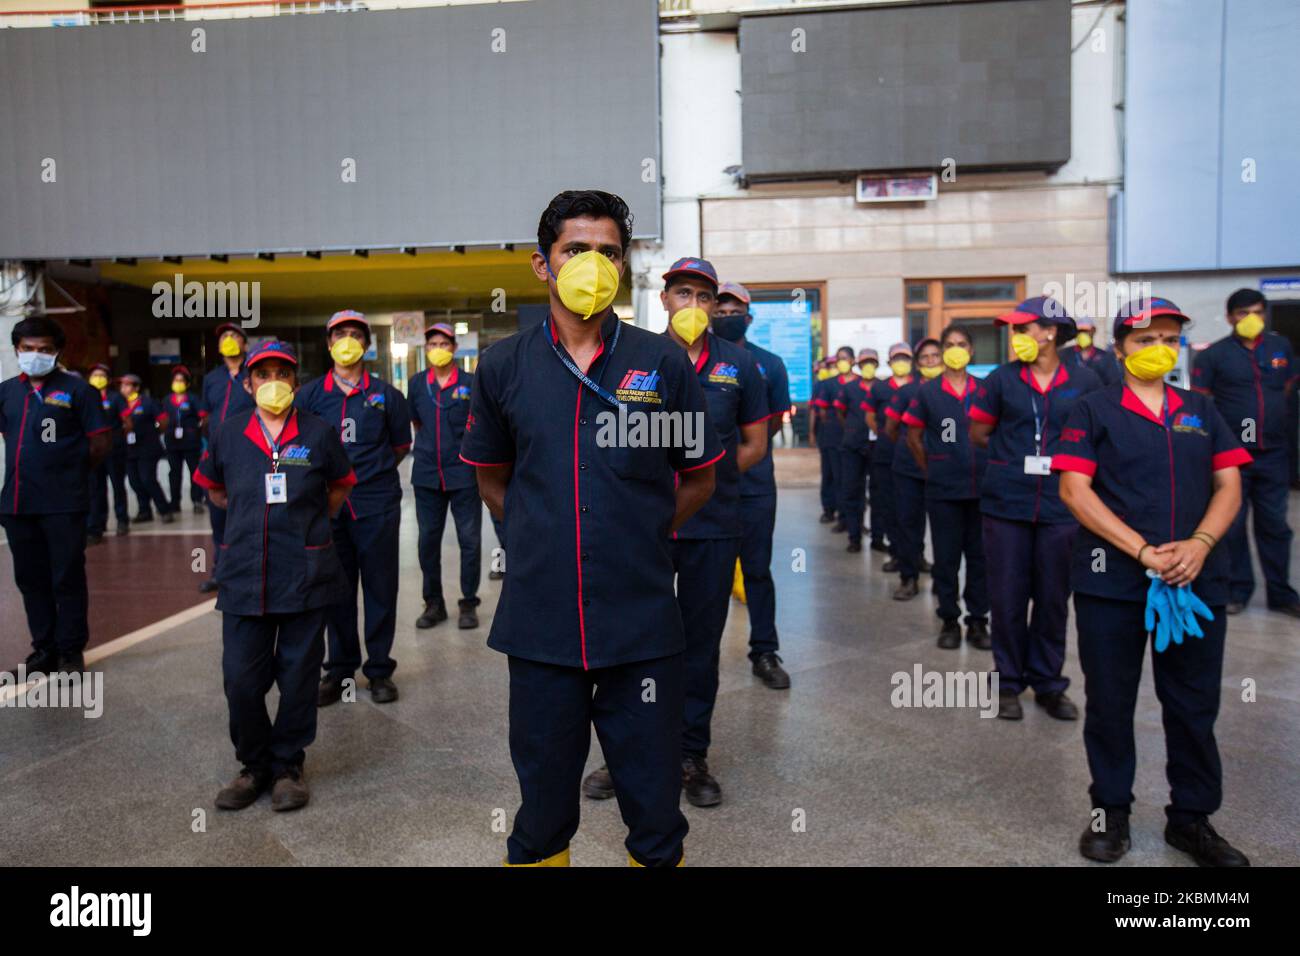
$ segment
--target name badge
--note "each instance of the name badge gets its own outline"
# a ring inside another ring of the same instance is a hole
[[[869,430],[869,441],[877,441],[877,433],[873,430]]]
[[[286,474],[276,472],[265,474],[265,491],[267,504],[287,503],[287,493]]]
[[[1051,472],[1051,456],[1026,456],[1024,460],[1024,473],[1028,475],[1043,476],[1050,476]]]
[[[174,429],[174,435],[175,439],[182,439],[184,430],[183,426],[179,426]]]
[[[127,433],[126,440],[128,445],[133,445],[137,442],[137,437],[136,432],[132,431]]]

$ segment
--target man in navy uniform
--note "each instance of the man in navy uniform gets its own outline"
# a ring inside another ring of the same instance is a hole
[[[119,390],[111,387],[110,366],[98,362],[89,370],[88,383],[99,392],[101,408],[112,437],[111,452],[92,470],[88,524],[88,545],[101,544],[107,527],[108,503],[108,485],[112,484],[117,537],[128,534],[130,521],[126,481],[126,445],[122,419],[127,403]]]
[[[523,798],[508,842],[507,865],[566,866],[579,819],[580,785],[594,723],[618,793],[632,865],[680,866],[687,824],[679,808],[684,687],[682,618],[674,595],[670,536],[713,494],[714,464],[724,452],[707,415],[704,396],[684,350],[667,338],[620,322],[612,307],[630,243],[631,214],[621,198],[599,190],[559,193],[540,217],[533,271],[549,287],[550,313],[546,321],[494,345],[480,360],[461,456],[476,469],[480,492],[494,517],[503,518],[509,564],[488,645],[510,656],[510,749]],[[637,422],[666,422],[670,442],[631,441]]]
[[[248,377],[244,362],[247,345],[246,335],[240,326],[232,323],[217,325],[218,351],[222,358],[221,363],[207,373],[203,379],[199,399],[200,424],[209,445],[215,437],[217,429],[230,417],[253,409],[256,405],[243,385]],[[208,511],[214,546],[210,562],[212,574],[198,586],[201,593],[217,591],[216,570],[221,556],[226,518],[226,509],[209,507]]]
[[[194,478],[202,448],[201,437],[202,420],[199,403],[191,393],[192,375],[185,365],[175,365],[172,370],[171,394],[161,401],[161,410],[164,417],[164,439],[169,470],[170,508],[174,514],[181,511],[180,491],[185,470],[189,469],[191,480],[190,498],[195,513],[201,513],[204,509],[202,504],[205,494]]]
[[[775,623],[775,591],[771,570],[772,547],[777,505],[777,492],[770,445],[760,461],[740,475],[740,507],[742,526],[740,561],[750,625],[749,652],[753,673],[770,689],[789,689],[790,679],[778,654],[779,641]],[[746,332],[754,319],[750,311],[751,295],[740,283],[724,282],[719,288],[718,301],[713,313],[712,330],[716,336],[740,345],[749,352],[766,385],[769,412],[768,427],[769,439],[781,430],[784,415],[791,407],[787,369],[781,357],[750,342]]]
[[[395,635],[397,600],[401,487],[397,467],[412,445],[409,405],[399,390],[365,370],[363,358],[372,341],[369,323],[361,313],[348,309],[333,314],[325,326],[333,367],[325,374],[300,389],[294,403],[329,422],[339,434],[358,478],[333,525],[334,540],[348,583],[339,601],[331,609],[328,620],[328,657],[319,690],[319,706],[327,706],[342,699],[344,682],[362,665],[358,618],[357,583],[363,592],[366,658],[363,671],[375,704],[396,701],[399,692],[391,677],[397,664],[390,655]]]
[[[1211,345],[1196,356],[1192,381],[1193,389],[1213,397],[1220,413],[1253,458],[1253,463],[1242,471],[1242,505],[1224,544],[1231,556],[1230,593],[1226,609],[1229,614],[1240,613],[1249,602],[1255,587],[1246,525],[1250,507],[1254,507],[1254,536],[1265,581],[1267,608],[1300,618],[1300,596],[1289,580],[1292,532],[1287,521],[1289,470],[1287,435],[1289,393],[1296,388],[1298,373],[1291,344],[1286,338],[1266,329],[1267,299],[1254,289],[1239,289],[1227,299],[1226,311],[1233,333]]]
[[[134,373],[122,375],[120,389],[126,401],[123,423],[127,445],[126,457],[129,480],[138,500],[138,512],[134,519],[135,523],[147,523],[153,520],[153,509],[157,508],[162,523],[171,523],[176,519],[158,480],[157,471],[163,452],[159,430],[167,421],[160,405],[151,395],[142,394],[142,379]]]
[[[460,597],[458,626],[463,629],[477,628],[478,589],[481,577],[481,528],[482,506],[472,469],[460,459],[459,452],[469,414],[474,375],[457,367],[454,361],[456,342],[454,325],[438,321],[427,328],[425,334],[428,369],[411,376],[407,390],[412,422],[416,429],[411,479],[416,498],[419,562],[422,569],[424,610],[416,622],[416,628],[426,629],[448,619],[441,578],[441,545],[448,509],[452,512],[460,554]]]
[[[83,652],[88,640],[88,593],[85,569],[86,528],[90,472],[108,455],[112,441],[97,392],[86,382],[58,367],[57,358],[65,343],[64,330],[54,321],[41,315],[19,321],[10,332],[21,374],[0,383],[0,430],[5,446],[5,480],[0,493],[0,525],[5,529],[13,562],[15,582],[22,595],[34,651],[26,660],[27,672],[83,671]]]
[[[1093,371],[1104,385],[1117,384],[1122,381],[1122,373],[1114,355],[1111,351],[1097,347],[1095,343],[1096,321],[1089,318],[1076,318],[1075,322],[1078,332],[1072,344],[1060,350],[1060,358],[1062,362],[1073,367],[1083,366]]]

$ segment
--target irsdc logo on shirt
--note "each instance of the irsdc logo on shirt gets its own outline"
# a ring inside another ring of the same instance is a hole
[[[385,402],[385,397],[384,393],[380,392],[368,396],[366,400],[366,405],[370,407],[383,410],[386,407]]]
[[[658,393],[658,388],[661,378],[658,370],[646,371],[632,369],[627,371],[615,392],[615,397],[622,402],[634,402],[656,404],[662,404],[662,400]]]
[[[71,408],[71,396],[69,392],[61,390],[57,390],[47,394],[44,399],[44,403],[66,408]]]
[[[281,450],[279,460],[281,465],[304,466],[310,466],[310,450],[308,446],[297,444],[292,444]]]
[[[1185,412],[1180,412],[1175,416],[1172,427],[1175,432],[1196,434],[1203,437],[1208,437],[1208,433],[1203,426],[1203,421],[1200,416]]]
[[[471,391],[469,387],[464,385],[460,385],[455,388],[450,397],[455,400],[468,400],[471,395]]]
[[[1276,352],[1270,361],[1271,367],[1274,369],[1284,369],[1288,367],[1289,363],[1284,353],[1280,352]]]
[[[733,364],[723,362],[719,362],[713,367],[708,376],[708,382],[712,383],[723,384],[738,385],[738,368]]]

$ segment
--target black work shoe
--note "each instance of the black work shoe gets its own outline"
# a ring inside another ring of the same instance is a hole
[[[708,807],[720,804],[722,800],[720,785],[709,773],[705,758],[687,756],[682,759],[682,786],[688,800],[695,807]]]
[[[1095,832],[1090,824],[1079,838],[1079,851],[1085,858],[1104,863],[1114,863],[1123,857],[1131,847],[1128,814],[1108,810],[1105,819],[1105,829]]]
[[[907,578],[902,580],[892,593],[893,600],[902,601],[910,600],[917,596],[919,592],[918,584],[916,578]]]
[[[129,534],[129,522],[118,522],[115,531],[116,536],[125,536]]]
[[[220,790],[215,800],[215,807],[224,810],[241,810],[255,802],[262,792],[267,789],[271,781],[269,771],[258,772],[248,767],[243,767],[238,776]]]
[[[1023,720],[1023,709],[1018,693],[1011,691],[999,691],[999,708],[997,716],[1002,719],[1011,720]]]
[[[217,591],[219,586],[215,578],[209,578],[200,583],[198,589],[200,593],[211,593]]]
[[[138,524],[151,523],[154,519],[152,513],[138,513],[132,520],[133,523]]]
[[[881,541],[873,541],[870,545],[870,550],[881,553],[888,553],[889,550],[888,545]]]
[[[204,504],[200,502],[194,502],[192,506],[192,510],[194,514],[203,514],[206,510]]]
[[[932,573],[932,564],[922,557],[918,561],[918,570],[922,573]]]
[[[162,523],[167,524],[175,523],[176,517],[174,512],[169,511],[167,512],[162,512],[160,516]]]
[[[847,527],[842,520],[838,520],[831,526],[830,531],[833,533],[842,533],[847,531]]]
[[[862,550],[862,546],[860,541],[851,541],[847,545],[846,551],[850,553],[860,553]]]
[[[833,512],[828,511],[824,511],[819,518],[819,523],[826,524],[835,521],[835,516]]]
[[[971,645],[980,650],[991,650],[992,646],[991,636],[986,622],[981,620],[970,621],[967,628],[966,639]]]
[[[938,647],[945,649],[955,649],[960,647],[962,638],[961,626],[958,620],[950,620],[943,623],[937,642]]]
[[[86,544],[89,547],[102,544],[104,540],[104,537],[102,533],[96,532],[87,535]]]
[[[1288,615],[1293,617],[1300,618],[1300,603],[1276,606],[1270,606],[1268,610]]]
[[[60,652],[56,669],[57,673],[80,673],[85,672],[86,668],[84,658],[82,652],[76,652],[68,653]]]
[[[781,667],[782,659],[774,652],[764,652],[752,661],[752,671],[755,676],[759,677],[766,686],[772,689],[788,689],[790,685],[790,678],[787,672]]]
[[[505,575],[505,571],[491,570],[488,576],[489,580],[502,580]]]
[[[459,605],[458,629],[473,629],[479,627],[479,622],[476,610],[476,605],[461,601]]]
[[[275,777],[272,790],[272,809],[280,813],[299,809],[309,803],[310,793],[301,768],[292,768]]]
[[[391,703],[399,698],[398,689],[390,677],[376,677],[369,680],[369,688],[372,701],[377,704]]]
[[[898,564],[896,558],[890,558],[882,567],[882,572],[887,573],[893,573],[898,571]]]
[[[1229,615],[1236,615],[1242,613],[1245,608],[1245,603],[1239,602],[1229,602],[1225,607],[1225,612]]]
[[[599,769],[595,770],[584,779],[581,786],[581,791],[585,797],[595,800],[602,800],[611,798],[615,796],[615,791],[611,776],[606,765],[602,765]]]
[[[1065,692],[1035,694],[1035,703],[1044,708],[1049,715],[1056,719],[1066,721],[1074,721],[1078,719],[1078,710],[1076,705],[1070,700]]]
[[[343,689],[343,678],[331,675],[326,675],[322,679],[318,688],[318,707],[325,707],[338,702],[342,699]]]
[[[1164,838],[1168,844],[1192,856],[1198,865],[1204,867],[1250,867],[1249,859],[1219,835],[1210,824],[1208,818],[1202,817],[1191,823],[1179,824],[1167,822]]]
[[[424,611],[417,620],[415,626],[419,629],[429,629],[448,619],[448,613],[444,604],[426,604]]]
[[[57,652],[53,650],[38,650],[33,652],[26,658],[24,666],[28,676],[35,674],[46,674],[56,671],[59,659]]]

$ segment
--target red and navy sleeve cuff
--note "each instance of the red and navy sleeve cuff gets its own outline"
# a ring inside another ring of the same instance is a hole
[[[109,426],[104,426],[104,427],[92,430],[86,433],[87,437],[91,437],[110,432],[112,428]]]
[[[1097,468],[1096,462],[1077,455],[1057,454],[1052,457],[1051,467],[1053,471],[1065,471],[1078,473],[1093,477]]]
[[[811,401],[812,405],[819,408],[825,408],[830,407],[830,403],[823,399],[815,399]]]
[[[925,427],[925,422],[920,419],[909,411],[902,414],[901,421],[905,424],[915,427]]]
[[[514,464],[511,460],[499,462],[483,462],[475,461],[467,458],[462,454],[458,454],[460,460],[474,467],[499,467]]]
[[[1231,467],[1243,467],[1252,463],[1254,459],[1246,449],[1239,447],[1215,454],[1212,459],[1212,470],[1216,471]]]
[[[357,482],[357,478],[354,470],[351,470],[347,475],[342,478],[328,482],[331,489],[348,488],[355,486]]]
[[[898,411],[891,407],[887,407],[885,410],[886,417],[896,421],[902,421],[902,416]]]
[[[997,417],[992,415],[983,409],[976,405],[972,405],[968,414],[969,418],[973,421],[989,425],[996,425],[998,420]]]
[[[216,483],[200,470],[197,470],[192,473],[192,481],[200,487],[210,491],[220,491],[224,490],[224,485]]]
[[[714,464],[725,456],[725,449],[712,459],[701,463],[678,469],[679,472],[687,472],[697,470]]]

